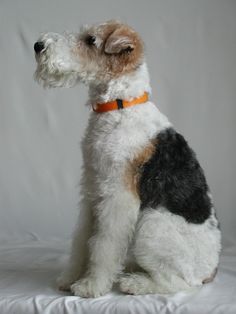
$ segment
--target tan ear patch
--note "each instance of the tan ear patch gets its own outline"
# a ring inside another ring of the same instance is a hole
[[[144,51],[143,43],[139,35],[130,27],[126,25],[119,25],[105,40],[104,53],[106,57],[107,62],[107,67],[114,78],[122,74],[132,73],[140,64],[142,62]]]
[[[139,184],[140,176],[142,168],[143,165],[150,159],[154,152],[157,144],[157,141],[151,141],[148,145],[138,152],[134,158],[130,161],[129,161],[125,171],[125,183],[129,190],[138,198],[139,198],[139,187],[138,189]]]
[[[144,56],[144,47],[142,39],[137,32],[127,25],[116,21],[109,21],[97,26],[95,25],[82,31],[79,37],[78,44],[73,52],[80,57],[84,66],[85,70],[89,69],[87,73],[91,73],[95,72],[96,78],[108,81],[119,77],[126,74],[131,73],[137,69],[142,64]],[[96,45],[88,45],[86,39],[88,36],[92,36],[96,38]]]
[[[127,48],[133,49],[139,44],[138,40],[137,35],[134,31],[126,26],[121,26],[116,29],[107,39],[105,45],[104,52],[110,54],[117,54],[122,52],[123,51],[129,49]]]

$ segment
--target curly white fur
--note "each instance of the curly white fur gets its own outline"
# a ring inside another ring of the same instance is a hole
[[[74,233],[70,262],[68,268],[58,280],[59,288],[71,290],[75,294],[84,297],[97,297],[104,294],[110,290],[114,282],[119,281],[122,292],[134,294],[157,293],[170,293],[191,288],[202,284],[202,280],[210,276],[218,263],[220,247],[220,233],[212,208],[212,216],[202,224],[188,224],[184,218],[172,214],[164,208],[154,209],[149,208],[140,213],[140,201],[128,190],[124,184],[123,176],[128,160],[132,160],[140,147],[145,147],[156,134],[171,125],[167,118],[150,102],[122,110],[113,111],[102,114],[91,112],[87,129],[82,143],[83,159],[83,175],[81,185],[81,192],[80,213],[77,227]],[[50,33],[42,36],[39,40],[45,42],[45,51],[36,57],[38,64],[36,75],[37,80],[45,86],[53,87],[62,86],[72,86],[80,80],[89,84],[89,103],[94,104],[119,98],[124,99],[130,99],[142,95],[144,91],[150,92],[149,78],[147,69],[144,59],[135,71],[107,80],[106,75],[100,77],[101,71],[98,65],[87,61],[74,53],[78,37],[73,35],[67,37],[56,34]],[[130,265],[141,267],[141,272],[122,274],[128,259]],[[101,37],[99,42],[101,46]]]

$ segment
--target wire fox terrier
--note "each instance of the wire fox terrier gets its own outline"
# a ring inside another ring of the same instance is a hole
[[[83,159],[83,173],[81,183],[81,192],[80,213],[77,227],[74,233],[69,266],[58,279],[59,289],[70,290],[75,295],[83,297],[98,297],[111,290],[113,283],[117,282],[122,292],[134,295],[156,293],[167,294],[191,288],[213,280],[217,268],[221,246],[221,236],[210,193],[203,171],[194,153],[182,135],[178,133],[167,119],[148,98],[151,91],[148,72],[144,56],[144,46],[140,37],[131,27],[116,21],[109,21],[102,24],[82,28],[79,34],[67,34],[47,33],[42,35],[34,45],[37,67],[35,74],[36,80],[46,87],[71,87],[81,81],[89,86],[89,103],[92,109],[82,145]]]

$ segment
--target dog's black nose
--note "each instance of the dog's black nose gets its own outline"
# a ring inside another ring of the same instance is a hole
[[[42,42],[36,42],[34,45],[34,49],[37,54],[41,52],[45,47],[44,48],[44,43]]]

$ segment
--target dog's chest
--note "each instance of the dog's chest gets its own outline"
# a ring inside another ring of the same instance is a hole
[[[91,115],[82,146],[83,152],[84,162],[97,171],[114,173],[126,165],[129,160],[133,159],[137,152],[144,147],[148,145],[151,139],[155,137],[158,132],[169,124],[168,120],[161,115],[162,114],[157,115],[157,109],[151,104],[129,110],[100,116],[93,114]]]
[[[83,144],[84,162],[89,164],[97,171],[101,170],[102,172],[107,171],[111,172],[121,168],[129,159],[133,157],[137,150],[148,142],[149,136],[146,131],[139,128],[136,121],[118,115],[116,116],[112,116],[102,119],[96,119],[96,117],[91,118],[86,132]]]
[[[85,157],[85,162],[90,162],[96,170],[102,169],[103,171],[107,169],[113,168],[114,171],[117,166],[126,162],[144,141],[144,137],[140,132],[136,132],[131,126],[129,127],[125,124],[121,122],[114,123],[112,124],[110,120],[109,123],[104,124],[97,121],[97,124],[92,126],[88,131],[87,137],[85,140],[85,144],[84,146],[86,158]]]

